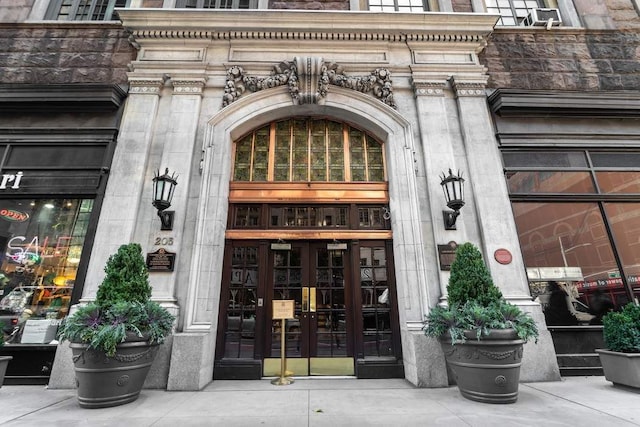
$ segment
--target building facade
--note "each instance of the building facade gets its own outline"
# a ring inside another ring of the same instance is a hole
[[[258,378],[275,375],[279,366],[281,332],[285,332],[290,369],[297,375],[348,375],[363,378],[405,377],[417,386],[437,387],[449,384],[440,345],[422,332],[423,317],[434,305],[445,302],[450,254],[456,243],[471,241],[480,247],[497,285],[508,299],[534,316],[542,333],[537,344],[526,344],[521,378],[525,381],[558,380],[557,339],[545,326],[546,303],[538,286],[556,279],[589,305],[585,289],[602,274],[617,271],[627,301],[633,298],[634,241],[615,238],[634,229],[638,179],[632,160],[638,136],[637,33],[637,5],[633,1],[603,2],[570,1],[536,2],[450,1],[225,2],[193,1],[35,1],[24,7],[6,7],[6,33],[22,26],[48,42],[40,51],[75,52],[65,35],[52,36],[62,28],[114,31],[98,54],[75,57],[78,62],[108,61],[100,73],[84,72],[86,77],[126,88],[126,102],[108,117],[117,118],[111,156],[101,158],[105,186],[88,197],[100,203],[82,253],[70,304],[94,298],[107,257],[122,243],[138,241],[149,255],[161,249],[176,257],[172,269],[150,271],[153,297],[178,315],[175,334],[163,346],[146,386],[191,391],[219,378]],[[576,229],[585,234],[588,228],[568,220],[586,212],[598,211],[613,259],[600,268],[594,260],[572,258],[589,244],[600,247],[603,241],[576,241]],[[167,169],[179,177],[171,208],[175,213],[172,230],[163,230],[151,202],[153,174]],[[453,230],[445,227],[441,179],[460,170],[465,180],[464,204]],[[70,350],[64,343],[57,346],[49,386],[74,387]],[[55,93],[55,82],[76,86],[87,80],[59,72],[60,81],[24,81]],[[273,319],[278,300],[294,300],[295,318],[284,323]],[[20,67],[37,49],[17,57],[21,44],[15,41],[7,54]],[[101,125],[69,109],[69,123],[83,123],[95,132]],[[549,275],[559,266],[564,274],[581,262],[576,276]],[[14,114],[30,119],[44,120],[38,110]],[[561,246],[556,254],[538,244],[554,240]],[[609,190],[599,180],[590,190],[584,181],[608,178]],[[540,175],[558,186],[546,191]],[[603,214],[611,206],[623,219]],[[583,182],[580,192],[562,186]],[[17,133],[8,121],[6,135]]]

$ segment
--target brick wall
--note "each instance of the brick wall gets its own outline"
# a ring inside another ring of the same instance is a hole
[[[499,29],[493,33],[485,50],[480,55],[480,60],[487,67],[490,77],[487,87],[496,88],[537,89],[556,90],[638,90],[640,86],[640,34],[636,32],[605,31],[589,32],[582,30],[570,30],[550,31],[531,29]]]
[[[313,10],[349,10],[349,0],[336,0],[332,1],[318,0],[297,0],[289,1],[269,0],[269,9],[290,9]]]
[[[135,49],[128,43],[126,33],[116,25],[74,25],[64,26],[51,24],[34,26],[23,24],[15,25],[0,25],[0,83],[21,83],[44,84],[67,83],[126,83],[127,64],[135,58]]]

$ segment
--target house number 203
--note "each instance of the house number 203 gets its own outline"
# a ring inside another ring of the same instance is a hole
[[[173,245],[174,241],[174,237],[156,237],[155,240],[154,245],[158,246],[160,245],[165,246],[169,246]]]

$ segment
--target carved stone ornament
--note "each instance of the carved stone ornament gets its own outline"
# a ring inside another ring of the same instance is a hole
[[[270,76],[262,78],[247,76],[241,66],[233,66],[228,69],[223,99],[223,108],[236,100],[247,90],[254,92],[283,85],[287,85],[292,98],[295,104],[317,104],[320,99],[324,98],[329,90],[329,86],[333,85],[366,93],[370,93],[378,99],[391,107],[396,108],[393,96],[393,90],[390,72],[382,67],[377,69],[367,76],[348,76],[344,74],[342,67],[335,63],[325,63],[322,58],[312,57],[295,57],[293,61],[284,61],[274,67]]]

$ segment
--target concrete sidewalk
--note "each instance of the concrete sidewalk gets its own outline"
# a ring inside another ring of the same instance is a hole
[[[296,379],[294,384],[274,387],[269,380],[253,381],[214,381],[200,392],[169,392],[162,390],[143,390],[138,400],[129,404],[107,409],[81,409],[77,404],[75,390],[49,390],[42,386],[3,386],[0,390],[0,424],[8,426],[181,426],[332,426],[462,426],[599,426],[640,426],[640,393],[616,387],[601,377],[570,377],[558,382],[520,384],[518,402],[507,405],[495,405],[472,402],[461,397],[456,387],[441,389],[419,389],[404,380]]]

